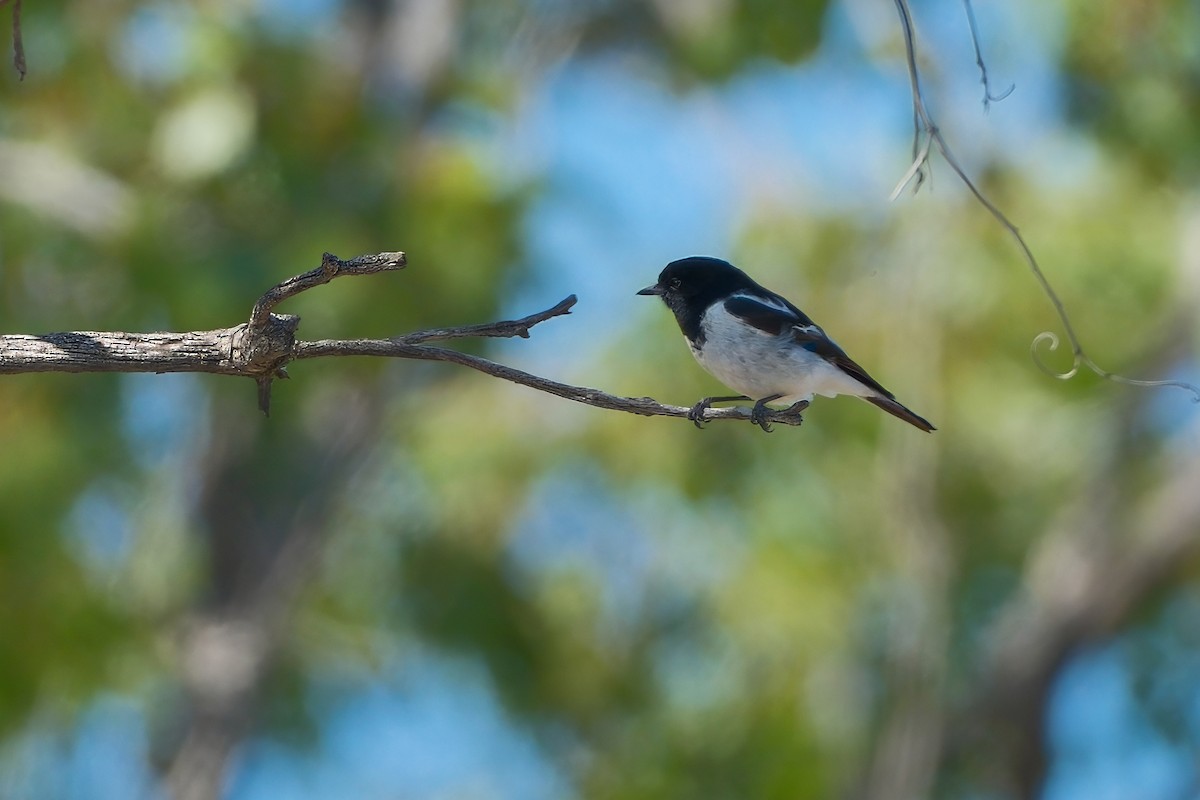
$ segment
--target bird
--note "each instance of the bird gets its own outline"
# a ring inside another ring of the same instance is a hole
[[[639,290],[638,295],[658,296],[674,315],[695,359],[704,369],[740,395],[706,397],[692,407],[687,416],[700,428],[705,411],[714,403],[754,399],[750,421],[770,433],[767,404],[789,403],[788,412],[797,414],[808,406],[814,396],[852,395],[862,399],[925,432],[935,431],[935,426],[894,399],[894,395],[857,364],[814,321],[785,298],[769,290],[725,260],[707,256],[694,256],[670,262],[661,272],[656,283]]]

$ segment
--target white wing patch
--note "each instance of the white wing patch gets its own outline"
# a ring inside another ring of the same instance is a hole
[[[772,297],[768,297],[742,292],[737,292],[732,295],[732,297],[749,300],[782,313],[790,318],[795,319],[795,314],[787,305],[776,298]]]
[[[795,325],[791,327],[796,331],[802,334],[827,338],[823,330],[819,327],[815,325]]]

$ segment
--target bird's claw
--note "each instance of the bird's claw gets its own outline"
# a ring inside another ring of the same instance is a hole
[[[711,399],[705,398],[694,405],[687,413],[687,419],[693,422],[697,429],[703,429],[703,418],[706,411],[711,405]]]
[[[753,406],[750,419],[752,423],[759,426],[764,432],[768,433],[772,432],[772,427],[767,418],[771,412],[764,403],[760,402]]]

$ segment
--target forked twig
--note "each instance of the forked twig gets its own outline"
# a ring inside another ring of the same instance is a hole
[[[253,308],[250,321],[252,325],[262,326],[268,322],[272,309],[283,301],[306,290],[329,282],[335,278],[347,275],[364,275],[401,269],[407,264],[405,252],[390,252],[360,256],[345,261],[327,252],[323,255],[321,266],[302,274],[288,279],[274,286],[260,297]]]

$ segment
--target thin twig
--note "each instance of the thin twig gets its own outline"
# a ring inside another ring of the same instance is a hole
[[[920,75],[916,67],[914,49],[910,46],[907,51],[909,65],[910,91],[913,101],[913,126],[912,165],[898,186],[907,185],[913,175],[917,175],[917,182],[914,188],[914,192],[919,190],[925,179],[929,148],[928,141],[922,143],[922,133],[933,125],[924,107],[923,99],[918,102],[923,96],[920,85]],[[911,16],[906,5],[901,10],[901,23],[906,43],[914,41]],[[897,196],[894,190],[893,199]]]
[[[321,266],[300,275],[287,279],[264,293],[255,304],[250,321],[251,325],[259,327],[267,324],[271,310],[282,301],[311,288],[327,283],[337,277],[348,275],[365,275],[401,269],[407,264],[404,252],[389,252],[362,256],[347,260],[340,259],[330,253],[324,253]]]
[[[1010,96],[1015,89],[1015,83],[1011,84],[1005,91],[998,95],[994,95],[991,91],[988,72],[982,53],[978,34],[976,21],[971,0],[963,0],[964,6],[977,63],[981,73],[981,80],[984,90],[983,104],[985,111],[989,110],[991,102],[999,102]]]
[[[25,54],[21,29],[21,20],[20,16],[22,0],[0,0],[0,8],[12,1],[12,28],[13,62],[15,68],[19,75],[19,79],[23,81],[27,73]]]
[[[391,340],[407,344],[418,344],[429,341],[481,337],[508,338],[514,337],[529,338],[529,329],[539,323],[557,316],[568,314],[577,301],[576,295],[572,294],[547,310],[516,320],[449,328],[427,329],[396,337]]]
[[[561,383],[479,357],[448,349],[408,343],[405,337],[390,339],[324,340],[296,343],[295,359],[353,356],[389,357],[449,362],[468,367],[492,376],[570,400],[599,408],[614,410],[646,416],[666,416],[688,418],[690,408],[662,404],[650,397],[633,398],[614,395],[597,389]],[[705,411],[701,421],[720,420],[751,420],[751,410],[743,407],[710,408]],[[800,414],[787,409],[777,410],[768,409],[767,421],[799,426],[803,421]]]
[[[1045,275],[1032,251],[1017,228],[981,191],[967,175],[953,154],[928,110],[920,85],[915,53],[915,38],[908,0],[895,0],[904,37],[915,119],[919,122],[914,141],[916,160],[906,173],[908,183],[913,173],[921,171],[920,154],[924,152],[927,163],[930,148],[927,141],[920,147],[922,136],[932,141],[943,158],[973,195],[1016,242],[1030,270],[1054,308],[1071,346],[1073,359],[1072,366],[1066,371],[1056,372],[1041,359],[1037,349],[1042,342],[1048,342],[1050,351],[1056,350],[1059,344],[1058,334],[1048,331],[1038,334],[1030,346],[1035,363],[1044,373],[1060,380],[1067,380],[1077,374],[1082,365],[1103,379],[1126,385],[1146,387],[1177,387],[1193,393],[1194,401],[1200,403],[1200,387],[1183,381],[1133,379],[1103,369],[1086,353],[1061,300]]]

